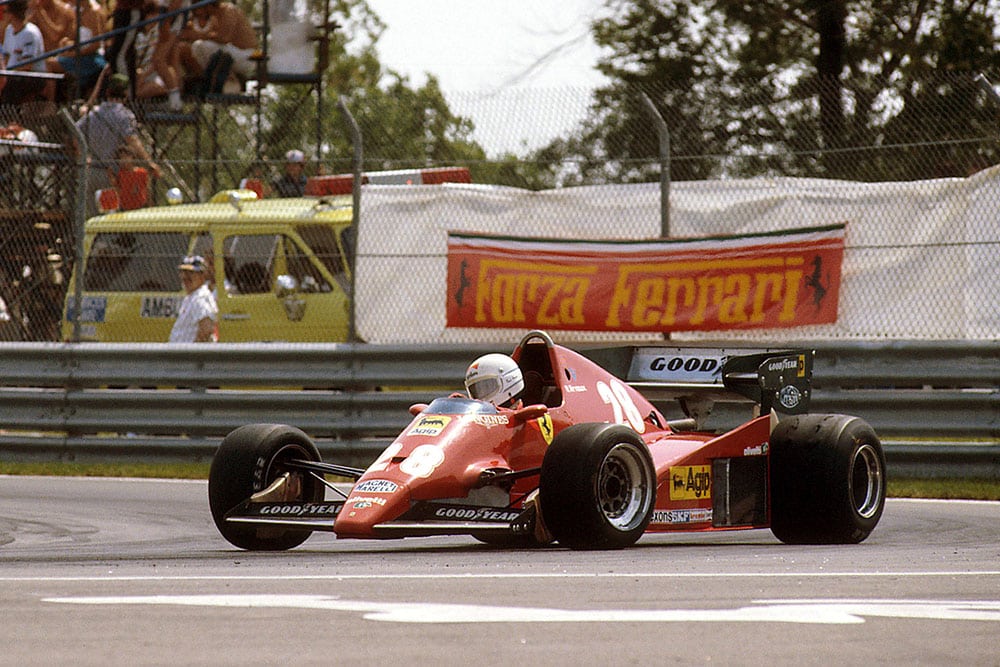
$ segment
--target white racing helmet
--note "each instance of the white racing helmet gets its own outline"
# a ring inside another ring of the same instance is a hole
[[[509,406],[521,393],[525,386],[521,370],[512,358],[504,354],[492,353],[480,357],[469,366],[465,378],[465,386],[471,398],[489,402],[498,407]]]

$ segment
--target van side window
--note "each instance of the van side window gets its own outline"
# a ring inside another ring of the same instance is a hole
[[[210,266],[213,255],[213,242],[211,234],[205,233],[200,233],[195,237],[192,251],[189,254],[202,256]]]
[[[347,271],[345,264],[344,256],[341,252],[341,245],[338,241],[336,230],[325,224],[323,225],[298,225],[295,230],[335,278],[340,282]],[[342,232],[342,237],[347,231]]]
[[[314,264],[304,251],[292,238],[284,237],[284,244],[288,274],[294,278],[300,291],[308,293],[326,293],[332,291],[332,287],[322,273],[320,268]]]
[[[177,267],[179,260],[188,253],[189,235],[184,233],[153,233],[116,232],[97,234],[91,246],[84,273],[84,288],[89,291],[132,292],[176,292],[181,290]]]
[[[271,293],[275,278],[274,271],[281,236],[273,234],[263,234],[251,235],[228,236],[223,243],[224,253],[226,289],[231,295]]]

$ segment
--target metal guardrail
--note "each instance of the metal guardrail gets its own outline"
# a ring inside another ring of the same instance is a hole
[[[407,407],[459,388],[468,362],[495,346],[380,346],[361,344],[227,344],[209,345],[10,343],[2,346],[0,369],[0,460],[118,458],[208,460],[225,433],[247,422],[278,422],[296,425],[315,437],[325,456],[364,466],[411,420]],[[857,414],[870,422],[885,441],[890,466],[918,467],[928,475],[958,466],[954,474],[1000,477],[1000,342],[908,342],[815,344],[813,411]]]

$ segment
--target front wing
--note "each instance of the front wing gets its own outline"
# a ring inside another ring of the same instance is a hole
[[[528,533],[532,528],[525,510],[516,508],[467,505],[436,501],[419,501],[397,519],[375,525],[372,530],[375,537],[386,538],[445,535],[468,535],[497,532]],[[315,531],[335,532],[335,520],[348,502],[353,506],[359,501],[289,502],[255,502],[247,500],[227,515],[226,522],[292,528]]]

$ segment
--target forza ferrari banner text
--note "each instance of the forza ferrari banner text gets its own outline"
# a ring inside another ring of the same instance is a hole
[[[448,327],[533,328],[598,331],[698,331],[793,327],[836,322],[846,224],[767,234],[637,242],[546,240],[453,233],[448,234],[447,321]]]

